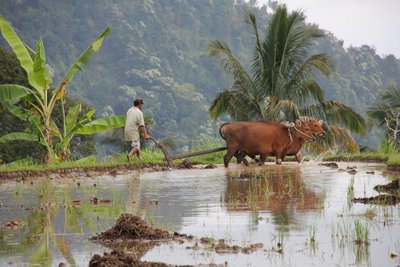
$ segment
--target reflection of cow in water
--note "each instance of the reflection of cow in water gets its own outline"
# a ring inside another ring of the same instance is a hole
[[[285,156],[290,155],[295,155],[297,161],[301,162],[301,148],[305,140],[313,141],[316,134],[320,136],[326,134],[322,127],[322,121],[312,120],[296,120],[295,124],[290,126],[279,123],[262,121],[258,122],[228,122],[221,125],[220,132],[222,138],[226,140],[227,148],[227,152],[224,157],[224,165],[227,167],[231,158],[235,155],[239,160],[243,160],[245,155],[253,156],[260,155],[260,160],[259,164],[263,164],[267,156],[276,156],[276,164],[281,164]]]
[[[228,176],[226,190],[224,194],[224,202],[228,211],[250,210],[269,211],[279,214],[285,213],[294,215],[294,211],[300,211],[319,210],[323,208],[325,194],[320,190],[314,190],[303,182],[303,176],[302,167],[294,165],[287,168],[281,168],[271,165],[263,168],[249,169],[236,169],[233,171],[228,169],[226,175]]]

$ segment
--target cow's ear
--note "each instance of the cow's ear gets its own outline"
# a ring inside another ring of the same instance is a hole
[[[300,121],[302,120],[296,119],[295,124],[295,125],[297,128],[301,127],[302,122]]]
[[[322,126],[323,122],[323,120],[320,120],[318,121],[321,126]]]

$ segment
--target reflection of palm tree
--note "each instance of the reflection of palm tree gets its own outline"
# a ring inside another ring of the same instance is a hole
[[[324,54],[309,55],[309,49],[315,41],[325,35],[316,25],[305,25],[303,13],[295,11],[289,14],[285,5],[278,7],[272,17],[264,38],[260,37],[255,15],[250,12],[247,17],[247,22],[253,30],[255,41],[250,73],[246,70],[226,44],[216,41],[209,44],[209,52],[211,56],[221,56],[221,66],[229,73],[233,75],[233,85],[216,96],[209,109],[211,117],[215,119],[227,112],[234,120],[256,120],[293,121],[301,116],[311,116],[325,120],[330,126],[330,135],[346,137],[352,140],[346,129],[359,134],[365,130],[366,126],[365,120],[351,108],[339,102],[325,100],[323,92],[319,85],[311,76],[316,70],[325,75],[330,75],[333,70],[333,61]]]

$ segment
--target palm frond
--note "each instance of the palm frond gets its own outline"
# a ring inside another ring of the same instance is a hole
[[[322,89],[319,85],[315,80],[308,80],[301,82],[298,86],[294,87],[288,87],[286,94],[289,95],[289,98],[296,102],[300,107],[304,104],[302,103],[306,103],[310,100],[314,100],[320,103],[324,101],[324,93]]]
[[[382,101],[388,105],[389,107],[394,108],[400,107],[400,86],[399,86],[392,84],[381,94],[381,97]]]
[[[221,59],[220,64],[226,72],[232,74],[235,80],[240,80],[242,83],[247,84],[246,88],[251,88],[251,79],[248,74],[244,67],[243,67],[229,48],[225,43],[218,41],[212,41],[208,46],[209,56],[220,56]]]
[[[367,129],[367,123],[363,116],[359,114],[350,107],[342,103],[334,101],[328,101],[321,103],[315,104],[304,107],[301,109],[301,113],[307,116],[309,116],[323,119],[329,124],[335,124],[348,129],[353,132],[357,134],[364,134]]]
[[[367,110],[367,115],[379,126],[383,126],[385,123],[385,119],[387,115],[388,110],[390,110],[390,108],[387,104],[383,103],[377,103],[372,106],[370,106]]]
[[[317,141],[305,144],[304,150],[314,154],[321,154],[327,151],[333,151],[343,153],[354,153],[359,151],[359,147],[351,135],[349,131],[341,127],[334,125],[329,125],[329,129],[327,131],[326,137]]]
[[[332,59],[328,56],[324,54],[319,54],[317,55],[313,55],[306,60],[300,65],[295,65],[288,74],[290,78],[288,83],[288,87],[291,87],[303,81],[311,80],[312,78],[311,73],[315,70],[319,70],[323,74],[328,77],[335,69],[335,65]]]
[[[272,111],[272,116],[274,119],[274,121],[291,121],[291,122],[295,121],[295,119],[300,117],[300,113],[297,104],[290,100],[286,99],[287,100],[280,100],[273,110]]]
[[[334,146],[337,150],[347,152],[358,152],[359,149],[358,146],[351,135],[347,129],[340,127],[336,125],[330,125],[329,127],[328,138],[334,140]]]
[[[237,90],[229,90],[225,89],[223,92],[219,93],[212,103],[209,109],[209,113],[211,118],[215,120],[216,119],[223,114],[229,114],[233,119],[238,120],[251,120],[254,114],[254,107],[251,103],[253,102],[249,99],[249,95],[243,93],[243,91]]]

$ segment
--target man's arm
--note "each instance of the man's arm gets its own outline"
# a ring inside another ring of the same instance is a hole
[[[141,125],[140,127],[139,125],[139,129],[143,134],[145,140],[149,140],[151,138],[150,135],[149,136],[146,130],[145,126]]]

